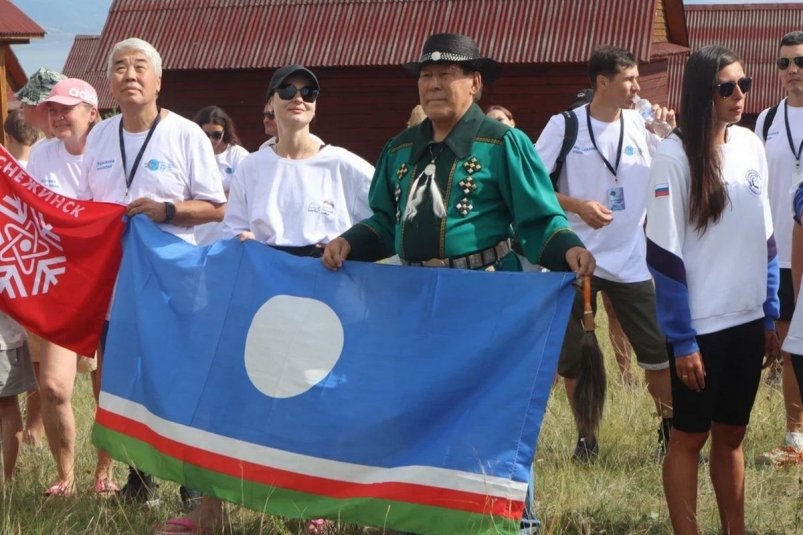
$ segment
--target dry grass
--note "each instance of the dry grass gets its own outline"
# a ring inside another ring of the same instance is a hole
[[[599,461],[591,466],[578,466],[570,460],[576,438],[563,388],[556,389],[547,409],[536,462],[538,513],[544,523],[544,534],[662,534],[671,532],[661,486],[660,458],[657,452],[658,421],[644,386],[628,387],[620,382],[607,338],[604,317],[600,317],[598,338],[608,356],[609,397],[599,437],[601,450]],[[18,480],[0,493],[0,535],[23,534],[149,534],[154,524],[180,512],[177,485],[164,482],[159,490],[161,505],[153,509],[120,503],[115,499],[96,499],[89,494],[95,457],[88,437],[93,408],[87,376],[80,376],[75,398],[79,424],[79,453],[77,473],[80,495],[72,499],[45,499],[40,494],[56,473],[48,451],[25,451],[20,458]],[[760,453],[778,445],[783,437],[783,403],[779,387],[762,384],[746,442],[747,472],[746,514],[750,532],[756,534],[803,534],[803,472],[801,468],[771,469],[756,466],[754,459]],[[303,532],[299,522],[270,517],[238,508],[231,508],[228,533],[289,535]],[[718,515],[705,463],[700,469],[699,518],[704,533],[719,533]],[[349,534],[382,531],[343,526],[339,532]],[[125,481],[125,468],[118,465],[116,475],[119,482]]]

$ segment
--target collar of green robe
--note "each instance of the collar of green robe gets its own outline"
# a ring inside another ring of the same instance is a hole
[[[451,130],[443,142],[459,160],[465,159],[470,155],[475,137],[483,121],[485,115],[477,104],[472,104]],[[420,160],[429,145],[434,143],[431,119],[426,119],[420,125],[415,134],[408,164],[414,164]]]

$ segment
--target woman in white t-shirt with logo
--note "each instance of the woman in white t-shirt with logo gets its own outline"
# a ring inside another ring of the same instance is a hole
[[[97,93],[91,85],[80,79],[70,78],[61,81],[54,86],[46,100],[37,106],[39,111],[46,111],[50,128],[55,137],[43,141],[31,155],[27,170],[38,182],[60,195],[75,198],[82,185],[82,165],[87,136],[99,117]],[[75,352],[43,340],[39,376],[42,409],[46,435],[56,463],[58,478],[44,493],[49,496],[72,496],[75,492],[75,477],[74,473],[76,430],[71,401],[79,361],[88,362],[94,365],[94,361],[77,356]],[[111,481],[111,460],[104,454],[99,452],[95,478],[94,492],[100,495],[109,495],[119,490]]]
[[[210,140],[221,175],[224,192],[228,196],[232,176],[239,164],[250,153],[242,147],[233,121],[223,109],[217,106],[208,106],[198,111],[194,119],[195,123],[199,125]],[[194,227],[196,243],[202,245],[208,244],[222,237],[222,223],[213,223],[200,224]]]
[[[368,191],[374,171],[373,166],[358,156],[342,148],[324,144],[308,130],[315,114],[320,87],[316,75],[301,65],[290,65],[278,69],[271,78],[267,98],[266,110],[274,114],[278,131],[278,142],[250,155],[242,161],[233,176],[224,222],[224,237],[237,237],[242,241],[253,239],[290,254],[298,256],[319,257],[329,241],[372,213],[368,205]],[[169,519],[155,530],[156,535],[175,533],[197,533],[220,528],[223,523],[222,500],[207,496],[186,516]],[[308,521],[306,528],[309,534],[325,533],[334,528],[330,520],[317,519]]]

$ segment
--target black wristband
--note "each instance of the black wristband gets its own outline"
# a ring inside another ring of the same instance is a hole
[[[176,206],[171,202],[164,202],[165,212],[165,217],[164,222],[167,223],[173,220],[176,214]]]

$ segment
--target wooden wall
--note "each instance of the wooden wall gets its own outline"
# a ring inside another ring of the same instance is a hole
[[[386,141],[404,128],[411,109],[418,101],[416,80],[399,66],[381,68],[315,69],[321,85],[317,115],[311,130],[329,143],[347,148],[374,163]],[[220,105],[233,117],[244,146],[252,151],[265,140],[262,123],[262,112],[270,71],[164,71],[160,104],[191,119],[201,107],[212,104]],[[512,111],[519,127],[535,140],[551,115],[558,113],[571,104],[577,91],[589,86],[584,65],[503,65],[503,75],[494,86],[485,88],[481,103],[483,107],[493,104],[503,105]],[[667,61],[640,65],[642,95],[654,102],[665,103],[667,99]]]

